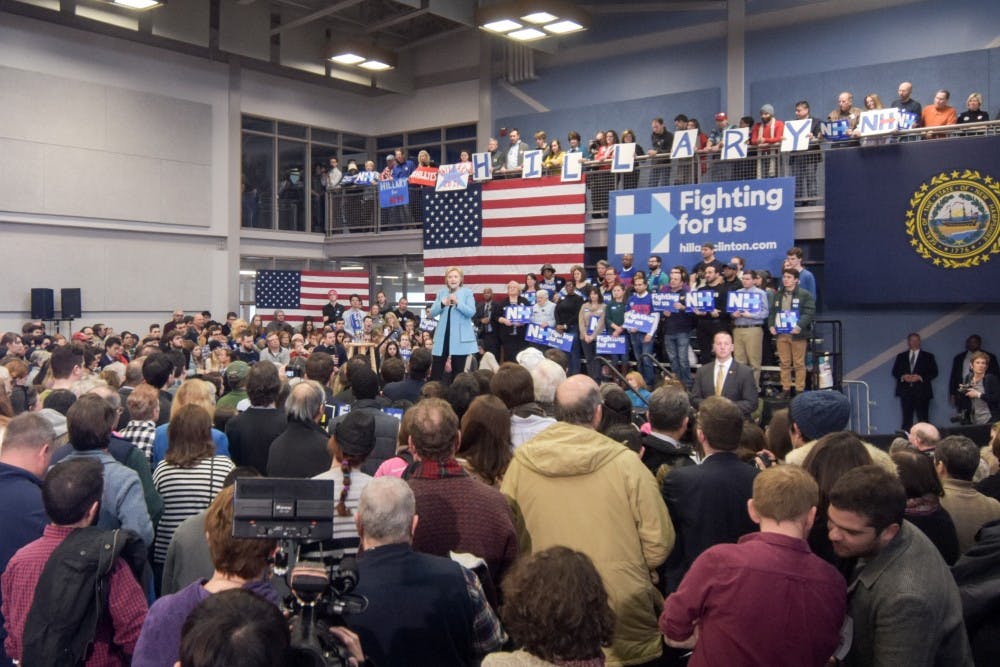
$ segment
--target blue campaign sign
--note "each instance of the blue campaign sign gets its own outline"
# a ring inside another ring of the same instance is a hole
[[[571,351],[574,339],[574,335],[561,333],[550,327],[544,328],[535,324],[531,324],[526,328],[525,337],[525,341],[552,347],[567,352]]]
[[[419,327],[420,330],[428,332],[434,332],[438,324],[438,321],[432,318],[426,317],[421,320]]]
[[[520,325],[529,324],[532,310],[531,306],[507,306],[505,309],[505,318],[510,321],[511,325]]]
[[[726,310],[730,313],[741,311],[747,312],[751,314],[759,313],[762,309],[761,295],[756,293],[736,291],[728,293]]]
[[[665,292],[661,293],[651,293],[652,303],[653,312],[677,311],[679,306],[682,302],[681,300],[682,294],[679,292]]]
[[[637,331],[648,334],[654,331],[659,321],[659,313],[654,313],[650,315],[638,313],[634,311],[628,311],[625,315],[623,325],[625,329],[634,329]]]
[[[737,255],[744,257],[748,268],[769,270],[774,275],[779,275],[787,249],[794,245],[794,178],[777,178],[614,191],[609,194],[609,251],[611,263],[620,265],[622,254],[633,253],[638,260],[659,254],[664,266],[682,265],[689,268],[701,261],[700,246],[707,242],[714,243],[716,255],[725,259]]]
[[[393,179],[395,180],[379,181],[379,201],[381,209],[409,204],[408,178]]]
[[[624,336],[598,335],[595,340],[596,344],[596,352],[599,355],[614,354],[626,354],[626,339]]]
[[[779,334],[791,334],[798,323],[798,311],[792,310],[787,311],[778,311],[775,316],[775,331]]]
[[[710,290],[698,290],[689,293],[687,297],[688,307],[701,312],[714,310],[715,306],[715,299],[717,292]]]

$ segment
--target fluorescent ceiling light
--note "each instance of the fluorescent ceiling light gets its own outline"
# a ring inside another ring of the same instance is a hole
[[[359,66],[366,69],[374,71],[382,71],[387,70],[392,68],[392,66],[386,63],[376,60],[369,60],[362,63]]]
[[[583,26],[571,20],[567,19],[544,26],[545,30],[554,34],[564,34],[577,31],[582,30]]]
[[[520,30],[516,30],[507,34],[508,37],[521,41],[529,41],[545,37],[546,33],[534,28],[525,28]]]
[[[348,53],[344,53],[330,57],[330,61],[336,62],[340,64],[351,65],[357,64],[365,61],[365,57],[349,52]]]
[[[484,24],[482,27],[487,30],[494,32],[502,33],[521,28],[521,24],[515,21],[508,19],[499,20]]]
[[[552,22],[558,19],[559,17],[544,11],[539,11],[520,17],[524,20],[534,24],[544,24]]]
[[[149,9],[163,4],[162,0],[112,0],[113,4],[139,10]]]

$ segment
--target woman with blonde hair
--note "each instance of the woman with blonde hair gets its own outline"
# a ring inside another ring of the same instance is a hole
[[[191,378],[183,382],[178,389],[171,405],[170,415],[172,421],[175,414],[186,405],[198,405],[208,412],[210,418],[214,418],[216,398],[216,386],[210,382],[196,378]],[[164,458],[169,447],[169,423],[157,427],[152,447],[152,454],[151,465],[155,468]],[[210,433],[218,455],[229,456],[228,437],[221,431],[213,427]]]
[[[445,271],[445,286],[439,290],[430,309],[430,316],[440,318],[433,344],[433,360],[431,374],[431,380],[441,380],[449,357],[452,369],[464,369],[467,355],[474,354],[478,351],[475,332],[471,321],[476,309],[474,296],[471,290],[463,285],[464,274],[460,268],[452,266]]]

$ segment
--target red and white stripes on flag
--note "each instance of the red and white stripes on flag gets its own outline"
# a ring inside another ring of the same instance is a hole
[[[349,299],[352,294],[358,294],[366,311],[369,301],[369,276],[367,272],[353,271],[306,271],[296,272],[270,271],[258,271],[257,286],[257,314],[261,315],[266,323],[272,321],[274,311],[279,309],[285,311],[286,321],[295,324],[300,324],[305,316],[311,316],[318,329],[321,329],[323,320],[322,309],[329,301],[328,292],[335,289],[338,293],[338,301],[346,310],[349,306]],[[285,274],[285,279],[278,283],[267,280],[274,274]],[[298,306],[280,307],[285,304],[292,304],[297,300]],[[271,308],[262,307],[264,303],[275,305]],[[297,284],[293,277],[296,273],[298,278]]]
[[[510,279],[523,285],[526,272],[538,273],[543,264],[552,263],[558,275],[568,275],[571,265],[583,263],[584,243],[585,182],[565,183],[557,176],[531,180],[517,179],[491,181],[480,186],[470,184],[468,191],[445,193],[425,192],[424,205],[424,276],[427,299],[431,300],[444,283],[444,271],[451,266],[458,266],[465,272],[464,284],[478,294],[487,286],[502,296]],[[471,219],[466,210],[470,205],[480,209],[475,213],[481,213],[481,230],[474,229],[479,220]],[[467,235],[476,240],[467,243],[447,237],[456,229],[461,237]],[[478,190],[481,186],[481,204]]]

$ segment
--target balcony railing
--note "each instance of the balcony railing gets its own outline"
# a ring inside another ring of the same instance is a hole
[[[781,177],[794,177],[796,181],[795,206],[822,206],[825,197],[824,154],[829,150],[864,150],[892,143],[907,143],[929,139],[936,140],[960,137],[1000,135],[1000,120],[981,123],[904,131],[891,135],[854,139],[835,143],[819,142],[810,150],[793,153],[781,153],[777,148],[759,150],[752,146],[748,158],[736,160],[720,160],[717,153],[702,153],[691,158],[671,159],[667,156],[637,157],[635,171],[628,173],[611,173],[606,162],[584,162],[587,219],[607,219],[609,192],[616,190],[673,185],[706,184],[723,181]],[[327,236],[349,233],[377,233],[421,228],[423,222],[422,199],[423,186],[410,186],[408,205],[382,209],[379,205],[377,187],[368,186],[338,189],[327,193],[324,201]],[[517,178],[517,174],[497,174],[494,178]]]

